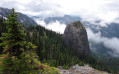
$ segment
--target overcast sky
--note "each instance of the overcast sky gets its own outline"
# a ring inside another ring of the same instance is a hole
[[[104,20],[108,22],[113,21],[119,16],[119,0],[0,0],[0,7],[13,8],[14,8],[18,11],[24,13],[28,15],[39,16],[63,16],[64,14],[68,14],[75,15],[79,16],[83,18],[90,18],[90,20],[99,19]]]

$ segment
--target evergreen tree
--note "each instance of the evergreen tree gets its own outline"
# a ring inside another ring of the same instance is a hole
[[[16,12],[15,14],[15,10],[13,7],[11,10],[11,14],[7,17],[8,19],[8,21],[3,22],[7,24],[7,27],[8,33],[2,33],[2,37],[0,37],[0,38],[3,42],[4,43],[0,43],[0,45],[4,46],[4,52],[7,53],[8,53],[13,56],[19,56],[23,50],[22,47],[27,43],[23,40],[26,40],[24,38],[25,34],[20,28],[22,25],[21,26],[19,22],[17,22],[17,18],[18,16]]]
[[[8,32],[6,33],[2,33],[2,37],[0,37],[0,38],[3,42],[0,45],[3,45],[4,47],[4,52],[8,53],[6,54],[4,54],[0,55],[0,73],[5,74],[45,74],[43,73],[48,74],[58,74],[58,70],[53,67],[49,67],[48,65],[42,64],[41,63],[38,59],[38,56],[36,54],[35,49],[38,47],[36,46],[30,42],[27,42],[26,44],[25,37],[24,39],[25,33],[23,32],[24,31],[19,28],[22,26],[18,24],[21,24],[17,22],[17,12],[16,14],[13,8],[11,11],[11,13],[8,17],[8,21],[4,22],[5,23],[7,24],[7,28]],[[36,39],[37,33],[34,32],[33,36],[33,38],[34,36],[33,41],[35,37]],[[0,28],[1,30],[1,26],[0,24]],[[27,38],[26,38],[26,39],[30,40]],[[35,40],[34,43],[36,43]]]
[[[47,53],[46,52],[46,41],[47,37],[45,32],[43,32],[42,42],[42,46],[41,53],[42,57],[41,58],[40,56],[41,60],[47,59],[47,58],[46,54],[49,54]]]

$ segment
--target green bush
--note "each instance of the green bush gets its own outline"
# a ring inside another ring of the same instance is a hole
[[[5,74],[35,74],[39,73],[52,74],[58,74],[59,73],[58,69],[54,68],[55,67],[50,67],[46,64],[42,64],[40,63],[42,62],[38,61],[37,57],[38,58],[36,54],[32,51],[33,52],[30,51],[26,51],[28,52],[25,52],[20,55],[20,59],[19,59],[15,57],[6,57],[6,58],[2,60],[2,64],[0,64],[0,72],[3,72]]]

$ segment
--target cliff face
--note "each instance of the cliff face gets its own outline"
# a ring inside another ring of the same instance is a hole
[[[85,53],[86,55],[90,55],[90,50],[88,41],[87,37],[87,33],[85,29],[80,21],[75,21],[77,22],[73,22],[67,25],[67,26],[62,37],[65,43],[68,47],[69,48],[75,49],[76,50],[81,53]]]

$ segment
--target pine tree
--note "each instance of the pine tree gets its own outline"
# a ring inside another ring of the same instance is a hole
[[[22,46],[23,48],[26,43],[25,39],[24,38],[25,34],[20,28],[22,25],[21,26],[19,22],[17,22],[17,18],[18,16],[16,12],[15,14],[15,9],[13,8],[11,9],[11,13],[8,17],[7,15],[8,21],[3,22],[7,24],[7,28],[8,32],[6,33],[2,33],[2,37],[0,37],[0,38],[3,42],[4,43],[0,43],[1,46],[4,46],[4,51],[5,53],[9,53],[9,55],[14,56],[19,56],[23,50],[22,48]]]
[[[47,37],[45,32],[43,32],[42,43],[41,53],[42,57],[40,57],[42,61],[44,58],[47,59],[47,55],[45,55],[49,53],[46,53],[46,41]]]
[[[2,26],[1,21],[2,23],[2,18],[0,18],[0,36],[1,38],[2,30]],[[0,54],[2,51],[2,46],[0,46]],[[0,39],[0,44],[2,42]]]

